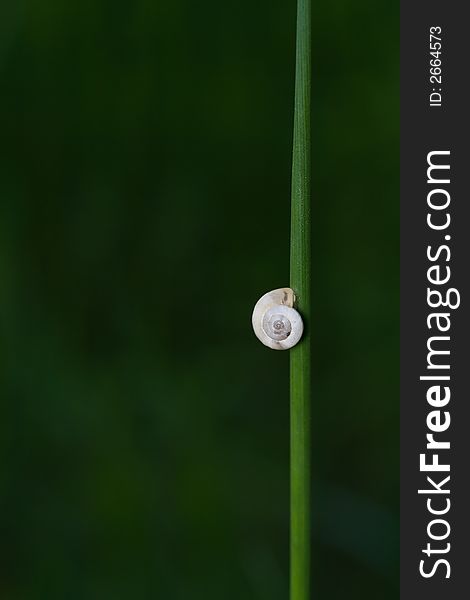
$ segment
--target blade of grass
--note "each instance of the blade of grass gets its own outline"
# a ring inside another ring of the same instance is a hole
[[[297,33],[292,182],[291,223],[290,285],[296,295],[296,306],[304,319],[305,331],[302,341],[290,350],[290,354],[291,484],[290,573],[290,600],[308,600],[310,596],[310,322],[310,273],[311,267],[310,240],[310,110],[311,66],[311,0],[297,0]]]

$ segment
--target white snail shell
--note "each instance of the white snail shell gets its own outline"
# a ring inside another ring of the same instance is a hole
[[[295,296],[293,290],[289,288],[280,288],[264,294],[256,304],[252,316],[252,323],[255,334],[262,343],[270,348],[278,350],[289,349],[298,343],[302,336],[303,332],[303,323],[300,314],[293,308],[295,300]]]

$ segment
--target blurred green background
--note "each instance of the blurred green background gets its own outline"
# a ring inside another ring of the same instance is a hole
[[[288,599],[289,456],[288,355],[267,350],[252,335],[251,308],[264,291],[288,284],[290,171],[293,99],[295,2],[108,0],[16,0],[0,6],[0,316],[1,320],[0,509],[0,597],[4,600],[256,600]],[[313,55],[314,384],[313,389],[313,597],[321,599],[366,598],[395,599],[398,595],[398,43],[398,1],[314,2]]]

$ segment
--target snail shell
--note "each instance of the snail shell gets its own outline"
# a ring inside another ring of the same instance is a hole
[[[265,345],[273,349],[280,350],[289,349],[298,343],[302,336],[303,332],[303,323],[300,314],[293,308],[295,300],[295,296],[293,290],[289,288],[280,288],[264,294],[256,304],[252,316],[252,323],[254,332],[260,341]]]

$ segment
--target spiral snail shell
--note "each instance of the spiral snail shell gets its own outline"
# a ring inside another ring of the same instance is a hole
[[[289,288],[280,288],[264,294],[256,304],[253,311],[252,318],[253,330],[260,341],[265,345],[273,349],[280,350],[289,349],[298,343],[302,336],[303,332],[303,323],[300,314],[293,308],[295,300],[295,296],[293,290]]]

